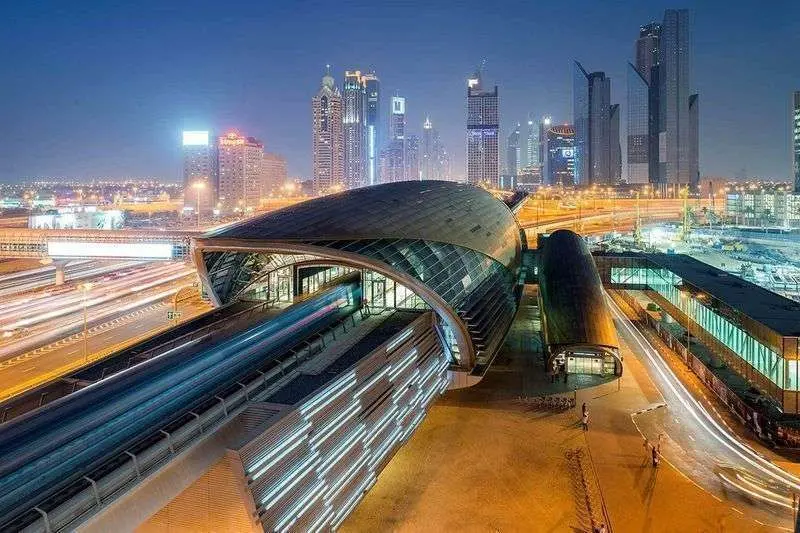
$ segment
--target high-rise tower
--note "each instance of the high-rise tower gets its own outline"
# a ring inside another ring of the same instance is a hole
[[[659,55],[658,92],[659,120],[658,130],[659,161],[656,179],[651,176],[651,180],[662,185],[667,184],[686,184],[697,185],[692,172],[699,164],[691,158],[698,152],[691,144],[692,140],[697,138],[697,133],[691,130],[696,126],[690,116],[690,31],[689,11],[685,9],[676,10],[668,9],[665,13],[661,31]]]
[[[342,111],[342,99],[341,94],[329,70],[322,79],[321,87],[312,100],[313,118],[312,128],[313,136],[312,146],[313,152],[313,181],[314,191],[318,194],[332,192],[344,186],[344,145]]]
[[[794,192],[800,194],[800,91],[795,91],[793,94],[792,119],[792,136],[793,162]]]
[[[198,209],[198,197],[200,212],[208,214],[215,204],[218,187],[217,163],[215,147],[209,141],[210,135],[208,131],[184,131],[182,136],[183,164],[184,208]]]
[[[365,86],[366,94],[366,109],[365,122],[366,130],[365,134],[366,138],[366,157],[367,165],[366,175],[368,185],[373,185],[379,183],[379,159],[382,136],[382,131],[380,125],[380,81],[374,72],[369,72],[362,77]]]
[[[366,83],[360,71],[346,71],[342,96],[343,106],[344,164],[344,184],[349,189],[361,187],[368,184],[367,167],[368,163],[366,118],[367,102]]]
[[[518,123],[513,131],[509,135],[506,142],[506,156],[504,177],[502,185],[503,188],[512,188],[516,183],[521,166],[521,125]]]
[[[613,184],[618,178],[615,161],[619,147],[618,130],[618,108],[610,104],[611,80],[602,72],[587,73],[580,63],[576,61],[574,72],[573,107],[575,126],[575,185],[586,186],[596,184]],[[614,120],[616,120],[616,129],[617,139],[611,139],[614,132]]]
[[[636,41],[635,48],[635,67],[645,81],[649,85],[651,81],[651,72],[653,67],[659,65],[659,57],[661,30],[661,24],[654,22],[648,24],[640,27],[639,37]]]
[[[219,200],[225,210],[237,212],[246,212],[259,206],[262,187],[264,146],[257,138],[247,137],[236,132],[232,131],[218,138],[219,190]]]
[[[449,180],[449,162],[448,155],[441,141],[438,131],[433,125],[429,118],[426,118],[423,128],[420,170],[420,180]]]
[[[627,70],[627,98],[628,106],[627,129],[627,182],[633,184],[644,184],[649,182],[650,164],[650,138],[652,134],[649,108],[650,94],[650,87],[647,80],[638,68],[629,63]]]
[[[498,91],[495,85],[492,90],[484,90],[480,70],[473,77],[468,80],[467,93],[467,179],[470,184],[484,184],[496,189],[499,185],[498,150],[499,117],[498,110]]]
[[[406,101],[404,97],[395,96],[391,97],[391,107],[389,119],[389,142],[381,152],[381,175],[380,182],[385,183],[407,180],[406,173]]]

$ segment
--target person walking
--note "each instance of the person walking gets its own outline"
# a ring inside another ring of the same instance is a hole
[[[654,468],[657,468],[659,464],[659,453],[656,447],[654,445],[652,448],[652,463]]]
[[[588,410],[584,410],[582,417],[582,426],[584,431],[588,431],[588,428],[589,414]]]
[[[585,402],[583,402],[582,407],[582,415],[585,415],[587,411],[587,406]]]

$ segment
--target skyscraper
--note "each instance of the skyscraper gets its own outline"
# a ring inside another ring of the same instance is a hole
[[[365,117],[366,135],[367,184],[372,185],[377,184],[379,179],[379,155],[382,138],[380,124],[380,81],[374,72],[369,72],[362,77],[366,91],[366,119]]]
[[[521,166],[521,131],[519,122],[513,131],[509,135],[506,140],[505,149],[505,156],[500,177],[500,188],[507,189],[512,189],[516,187],[517,179]]]
[[[344,143],[342,113],[342,99],[341,94],[329,70],[322,79],[321,87],[312,100],[313,121],[312,125],[313,139],[312,143],[313,155],[313,181],[314,191],[318,194],[328,193],[344,186]]]
[[[635,67],[647,84],[651,84],[651,72],[653,67],[659,65],[659,57],[661,30],[661,24],[654,22],[648,24],[640,27],[639,37],[636,42],[635,47]]]
[[[406,105],[405,98],[394,95],[391,99],[391,105],[389,121],[389,139],[387,145],[381,152],[381,184],[406,180],[406,136],[405,132],[406,122]]]
[[[571,186],[575,184],[575,151],[574,147],[575,139],[575,131],[573,127],[569,125],[554,125],[546,132],[548,153],[548,173],[545,179],[546,183],[550,185],[565,186]]]
[[[654,181],[662,185],[669,184],[688,184],[697,185],[694,178],[691,174],[697,165],[697,161],[690,161],[693,151],[690,140],[697,135],[691,131],[694,126],[690,117],[690,43],[689,12],[685,9],[675,10],[669,9],[665,11],[660,40],[659,61],[659,143],[659,157],[658,174]]]
[[[429,118],[426,118],[423,127],[422,147],[421,151],[420,180],[449,180],[449,161],[448,156],[440,137],[438,131],[433,125]]]
[[[261,184],[264,172],[263,165],[263,144],[253,137],[246,137],[232,130],[218,139],[219,188],[219,200],[226,211],[243,212],[257,208],[260,202]]]
[[[539,148],[539,124],[536,122],[531,114],[528,118],[524,132],[524,135],[521,140],[520,159],[520,167],[534,167],[540,165]]]
[[[538,149],[542,180],[546,182],[546,177],[548,174],[548,168],[549,160],[547,143],[548,145],[548,137],[547,133],[552,125],[552,118],[548,115],[544,115],[538,123],[539,133],[539,144]]]
[[[198,209],[198,190],[194,187],[200,187],[199,191],[200,211],[208,214],[215,204],[218,186],[217,179],[217,165],[215,148],[209,141],[209,131],[184,131],[182,136],[183,162],[184,208]]]
[[[420,138],[416,135],[410,134],[405,137],[405,163],[406,167],[405,172],[405,180],[420,180]]]
[[[349,189],[361,187],[368,184],[367,167],[367,133],[365,121],[366,117],[367,102],[366,85],[360,71],[346,71],[342,96],[343,106],[344,163],[344,184]]]
[[[473,77],[468,80],[467,95],[467,179],[470,184],[486,184],[493,188],[499,187],[498,144],[499,120],[498,109],[498,91],[496,86],[491,90],[483,90],[481,74],[479,70]]]
[[[676,10],[666,10],[662,24],[652,22],[641,27],[635,46],[635,65],[629,65],[628,73],[627,178],[630,183],[643,183],[648,181],[664,190],[668,184],[687,184],[697,188],[699,180],[699,96],[690,94],[690,25],[688,9]]]
[[[612,184],[618,179],[614,159],[619,146],[618,114],[616,127],[617,139],[612,139],[613,120],[616,113],[610,102],[611,80],[602,72],[587,73],[580,63],[576,61],[574,72],[573,106],[575,125],[575,177],[576,185],[585,186],[596,184]]]
[[[622,162],[620,138],[620,108],[619,104],[613,104],[610,106],[609,133],[609,155],[610,159],[609,163],[610,179],[610,183],[620,183],[622,175]]]
[[[794,192],[800,194],[800,91],[795,91],[793,94],[792,119],[792,136],[793,158]]]
[[[627,130],[627,182],[633,184],[644,184],[649,182],[650,158],[650,148],[651,124],[649,110],[649,94],[650,88],[647,80],[638,68],[629,63],[627,70],[627,97],[628,107]]]

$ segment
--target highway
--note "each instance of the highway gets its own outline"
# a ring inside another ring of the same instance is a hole
[[[175,294],[181,286],[192,285],[194,269],[182,263],[160,263],[153,265],[144,265],[122,270],[95,280],[91,288],[85,291],[76,286],[67,286],[31,295],[26,294],[6,299],[0,307],[0,330],[2,334],[0,341],[0,361],[58,340],[83,329],[84,307],[86,311],[87,325],[94,326],[148,305],[158,302]]]
[[[10,274],[0,275],[0,297],[4,297],[54,286],[56,268],[53,264]],[[104,262],[84,260],[75,260],[65,265],[65,280],[70,281],[81,280],[141,264],[140,262]],[[6,306],[5,302],[0,306],[0,310]]]
[[[639,331],[626,314],[612,299],[608,299],[621,340],[632,349],[638,359],[644,364],[651,378],[662,394],[666,408],[658,408],[634,415],[633,419],[642,434],[653,443],[658,442],[659,435],[665,435],[661,454],[687,477],[721,501],[730,501],[734,508],[763,524],[787,529],[791,527],[792,492],[800,492],[800,479],[788,473],[746,445],[699,402],[675,374],[646,336]]]
[[[182,288],[190,286],[194,280],[194,269],[181,263],[132,264],[118,264],[118,271],[91,278],[92,288],[85,292],[71,284],[47,290],[6,298],[0,306],[0,396],[2,402],[66,374],[175,324],[168,320],[167,312],[173,309],[174,295]],[[183,290],[179,298],[180,321],[187,320],[210,309],[210,305],[200,300],[197,288]],[[84,303],[86,304],[87,331],[85,347],[83,336],[83,319]]]
[[[199,402],[221,392],[223,388],[251,375],[270,358],[278,355],[309,335],[356,310],[360,299],[359,285],[353,283],[330,288],[311,298],[288,308],[275,317],[224,339],[211,342],[208,336],[192,340],[159,356],[128,369],[4,424],[0,437],[0,529],[18,530],[22,523],[13,521],[20,516],[38,518],[37,514],[26,515],[34,505],[40,504],[67,486],[127,449],[134,443],[198,406]]]

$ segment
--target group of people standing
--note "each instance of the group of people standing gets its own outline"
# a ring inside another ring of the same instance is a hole
[[[559,361],[555,359],[552,362],[550,370],[550,382],[554,383],[558,380],[560,376],[563,376],[563,381],[566,385],[567,379],[566,361]]]

